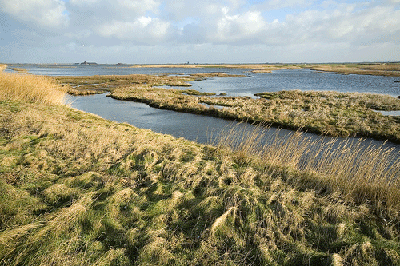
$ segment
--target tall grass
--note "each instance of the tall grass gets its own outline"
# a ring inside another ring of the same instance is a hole
[[[6,69],[7,65],[1,64],[0,65],[0,72],[4,71]]]
[[[61,104],[63,101],[65,94],[62,89],[62,87],[56,84],[51,78],[42,76],[27,75],[23,74],[12,74],[0,72],[0,101],[9,100],[27,102]]]
[[[387,207],[394,208],[400,207],[400,154],[392,147],[382,144],[366,143],[366,139],[354,139],[350,138],[343,140],[336,138],[329,138],[316,140],[306,136],[301,132],[295,132],[288,137],[278,131],[271,134],[268,128],[257,126],[251,131],[235,128],[228,129],[217,138],[211,140],[212,144],[222,147],[228,147],[234,151],[236,161],[239,165],[253,161],[257,161],[261,165],[265,164],[289,169],[304,173],[289,181],[300,186],[311,188],[332,193],[339,192],[348,200],[359,203],[372,202],[378,206],[383,204]]]

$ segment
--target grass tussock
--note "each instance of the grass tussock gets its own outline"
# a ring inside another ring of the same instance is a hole
[[[65,93],[62,88],[54,83],[54,81],[50,78],[42,76],[26,75],[11,74],[0,72],[0,101],[5,101],[7,100],[28,102],[45,103],[62,104]]]
[[[385,116],[373,110],[400,110],[400,100],[391,96],[362,93],[347,93],[311,91],[303,92],[299,90],[274,92],[275,93],[259,93],[260,100],[247,97],[209,97],[205,96],[199,97],[191,90],[190,94],[183,90],[154,88],[144,85],[123,87],[113,90],[110,96],[117,99],[138,101],[146,103],[153,107],[169,109],[182,112],[190,112],[255,123],[260,123],[317,133],[330,136],[361,136],[400,142],[400,121],[398,117]]]
[[[0,72],[4,71],[7,67],[8,66],[4,64],[0,64]]]
[[[0,100],[0,264],[5,265],[400,265],[400,218],[399,213],[400,197],[389,188],[399,191],[398,179],[385,179],[398,176],[398,171],[386,174],[381,168],[397,171],[379,160],[387,151],[365,151],[374,159],[368,164],[359,162],[348,176],[361,170],[359,179],[339,185],[342,164],[352,156],[346,151],[350,146],[335,148],[346,157],[338,163],[327,164],[337,158],[327,156],[330,151],[323,147],[316,156],[323,158],[322,162],[302,160],[299,149],[304,149],[310,142],[296,144],[296,134],[291,141],[282,142],[277,136],[262,154],[257,151],[257,131],[246,137],[249,141],[235,148],[235,142],[227,139],[218,146],[203,145],[113,122],[60,105],[52,105],[36,102]],[[390,186],[378,186],[390,181]],[[374,188],[379,188],[380,193],[375,193]],[[363,180],[361,171],[367,176]]]

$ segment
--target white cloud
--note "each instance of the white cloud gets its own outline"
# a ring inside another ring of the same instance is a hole
[[[205,21],[210,20],[215,20],[216,16],[220,16],[221,8],[225,6],[224,2],[215,0],[204,0],[200,1],[194,0],[187,0],[183,1],[175,0],[167,0],[162,2],[166,3],[165,4],[165,12],[167,12],[168,16],[171,20],[178,21],[185,19],[187,17],[201,17]],[[234,4],[230,5],[230,9],[235,10],[240,1],[238,1]]]
[[[58,0],[0,0],[0,10],[10,15],[16,19],[21,21],[32,22],[38,26],[53,27],[66,26],[68,23],[68,15],[65,13],[66,9],[65,2]]]
[[[252,38],[261,32],[262,32],[266,25],[266,23],[260,12],[254,12],[248,11],[242,14],[229,15],[229,9],[226,7],[222,7],[221,11],[223,15],[216,23],[217,25],[215,35],[210,37],[216,41],[226,42],[241,41],[247,38]]]
[[[110,38],[114,37],[123,40],[130,40],[135,41],[139,43],[152,43],[163,40],[167,37],[170,26],[169,22],[162,21],[158,18],[144,17],[139,17],[139,18],[132,22],[114,21],[108,24],[101,25],[97,30],[97,33],[104,37]]]
[[[89,5],[100,2],[100,0],[69,0],[70,4],[78,6],[82,6]]]
[[[78,12],[86,13],[87,16],[96,17],[100,19],[129,18],[134,18],[138,16],[142,16],[146,14],[146,12],[150,11],[154,13],[158,13],[158,7],[160,6],[160,2],[153,0],[70,0],[69,5],[72,10],[76,10]]]
[[[379,36],[389,36],[385,41],[396,41],[395,33],[400,31],[400,11],[390,7],[377,6],[365,9],[358,10],[352,5],[342,5],[339,9],[318,11],[319,10],[308,10],[296,15],[288,15],[285,22],[280,24],[279,28],[279,32],[275,32],[276,37],[283,43],[289,43],[320,42],[324,43],[335,42],[346,42],[350,43],[357,42],[365,42],[372,39],[379,40]]]
[[[172,62],[179,57],[178,62],[195,61],[221,61],[227,56],[231,62],[258,60],[258,53],[271,56],[264,61],[317,61],[332,60],[336,61],[361,58],[365,60],[369,56],[375,60],[381,59],[400,60],[397,52],[400,48],[400,19],[399,0],[360,1],[350,2],[335,0],[293,0],[283,1],[273,0],[257,1],[235,0],[67,0],[0,0],[0,16],[6,20],[0,24],[3,49],[13,51],[13,56],[32,54],[32,51],[44,51],[53,47],[51,51],[59,49],[58,56],[65,56],[69,60],[68,53],[76,58],[84,57],[92,51],[93,61],[101,61],[108,56],[121,60],[140,45],[141,61],[147,57],[146,52],[159,56],[159,63]],[[96,54],[102,54],[102,59],[95,59]],[[0,61],[5,61],[4,54],[0,56]],[[49,31],[52,26],[58,30]],[[379,50],[387,48],[389,52]],[[51,55],[43,54],[47,59]]]
[[[309,1],[311,0],[288,0],[284,1],[278,0],[269,0],[267,1],[263,1],[261,4],[255,5],[255,8],[264,10],[265,9],[269,10],[274,9],[291,8],[298,7],[311,6],[315,1],[316,0]]]
[[[114,5],[115,4],[122,8],[127,8],[127,9],[136,11],[138,13],[143,13],[147,11],[156,11],[159,5],[159,3],[153,0],[118,0],[116,1],[112,1]]]

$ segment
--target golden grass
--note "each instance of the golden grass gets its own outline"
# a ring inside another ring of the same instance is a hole
[[[11,70],[12,70],[19,73],[26,73],[29,71],[27,69],[21,68],[11,68]]]
[[[4,64],[0,64],[0,72],[4,71],[7,67],[8,66]]]
[[[65,93],[60,86],[58,86],[53,82],[51,78],[41,76],[27,75],[10,74],[6,73],[0,73],[0,92],[1,90],[0,99],[2,101],[8,100],[30,102],[59,104],[63,103],[63,99],[65,95]]]

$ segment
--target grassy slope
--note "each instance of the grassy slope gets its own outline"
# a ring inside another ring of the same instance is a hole
[[[360,184],[358,193],[366,195],[360,198],[348,195],[328,180],[332,178],[298,171],[288,166],[263,160],[246,153],[246,148],[233,153],[228,148],[207,146],[113,122],[60,105],[2,99],[0,105],[0,264],[15,265],[247,265],[399,265],[400,257],[398,199],[369,198]],[[395,181],[391,186],[399,188]]]

